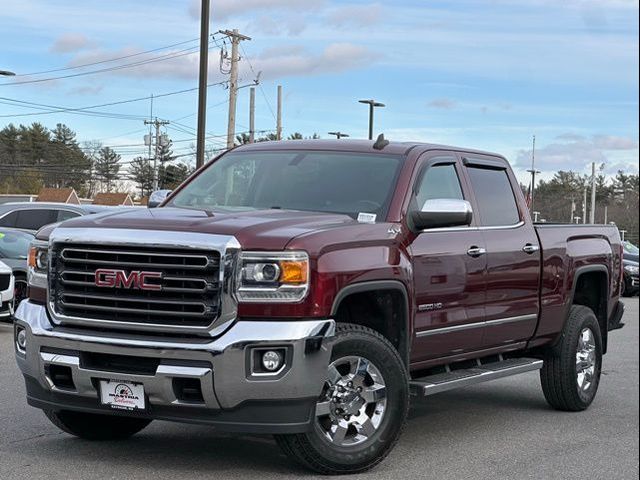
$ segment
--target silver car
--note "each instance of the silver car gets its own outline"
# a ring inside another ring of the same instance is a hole
[[[35,232],[43,226],[59,222],[80,216],[108,211],[119,207],[113,207],[94,205],[74,205],[61,203],[47,202],[17,202],[11,203],[0,204],[0,227],[7,227],[20,229]]]
[[[27,259],[30,244],[34,237],[34,234],[16,229],[0,227],[0,262],[2,262],[13,271],[15,282],[14,290],[16,307],[27,296]]]

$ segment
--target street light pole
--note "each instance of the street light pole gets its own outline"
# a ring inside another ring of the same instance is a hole
[[[373,131],[374,109],[376,107],[385,107],[385,104],[376,101],[372,99],[368,100],[359,100],[359,103],[368,104],[369,106],[369,126],[368,139],[371,140],[373,139]]]
[[[336,136],[337,139],[346,138],[350,135],[339,131],[334,131],[336,132],[328,132],[329,136],[330,135]]]

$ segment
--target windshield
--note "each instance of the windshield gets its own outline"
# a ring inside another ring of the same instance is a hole
[[[631,254],[637,255],[639,252],[639,251],[638,247],[629,242],[624,242],[623,244],[625,251]]]
[[[2,230],[0,228],[0,258],[17,259],[26,259],[27,257],[30,244],[34,237],[27,233],[18,231]]]
[[[391,198],[402,161],[400,156],[318,151],[270,151],[272,152],[229,153],[211,165],[174,197],[168,206],[210,210],[216,209],[229,210],[282,209],[339,213],[356,217],[361,213],[375,214],[377,220],[384,220]]]

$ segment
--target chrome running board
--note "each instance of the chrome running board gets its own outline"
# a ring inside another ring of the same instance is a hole
[[[478,361],[478,365],[471,368],[452,370],[447,369],[448,371],[415,379],[410,382],[410,392],[412,396],[423,397],[450,390],[493,380],[519,374],[541,369],[543,365],[543,361],[535,358],[514,358],[483,364]]]

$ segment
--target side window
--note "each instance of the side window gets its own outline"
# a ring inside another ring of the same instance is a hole
[[[55,210],[43,209],[28,209],[18,211],[18,218],[16,223],[16,227],[19,228],[33,230],[39,230],[42,226],[53,223],[57,221],[57,213]]]
[[[59,222],[80,216],[80,214],[72,211],[66,210],[59,210],[57,216],[57,222]]]
[[[17,222],[18,213],[19,212],[16,211],[9,213],[1,218],[0,219],[0,226],[9,227],[15,227]]]
[[[468,171],[472,188],[474,192],[479,211],[479,223],[484,226],[507,226],[516,224],[520,221],[520,217],[515,197],[506,170],[485,168],[469,167]]]
[[[441,164],[429,167],[425,170],[422,177],[419,181],[415,196],[416,206],[419,210],[428,199],[464,199],[459,179],[454,164]]]

